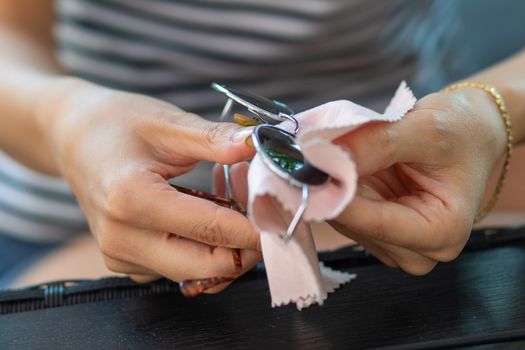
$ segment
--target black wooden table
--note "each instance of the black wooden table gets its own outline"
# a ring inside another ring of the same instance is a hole
[[[261,274],[238,281],[223,293],[187,299],[176,293],[76,305],[0,316],[0,349],[40,349],[44,348],[97,349],[212,349],[217,348],[286,349],[359,349],[372,348],[405,349],[476,347],[481,349],[506,348],[525,348],[525,245],[514,245],[473,252],[465,252],[453,263],[441,264],[428,276],[416,277],[375,264],[360,267],[338,266],[358,274],[357,279],[330,296],[323,306],[314,306],[299,312],[294,306],[271,308],[267,283]]]

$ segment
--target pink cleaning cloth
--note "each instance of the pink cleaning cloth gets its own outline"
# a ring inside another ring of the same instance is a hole
[[[319,263],[308,222],[319,222],[336,218],[353,199],[357,184],[357,175],[355,165],[350,154],[332,141],[366,123],[374,121],[383,121],[394,122],[401,119],[414,105],[416,100],[406,83],[402,82],[384,113],[381,114],[349,101],[342,100],[327,103],[296,115],[300,126],[296,140],[301,148],[306,159],[312,164],[330,175],[332,180],[320,186],[309,186],[309,200],[302,222],[289,242],[284,242],[282,238],[285,234],[292,217],[301,204],[301,189],[293,186],[272,172],[262,161],[258,154],[251,163],[248,175],[249,193],[249,212],[251,220],[260,233],[263,254],[272,300],[272,307],[295,302],[299,310],[314,303],[322,304],[328,293],[353,279],[356,275],[335,271]],[[278,126],[288,131],[292,131],[292,123],[284,122]]]

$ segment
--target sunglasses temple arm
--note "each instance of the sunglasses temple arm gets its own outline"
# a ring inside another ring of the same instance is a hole
[[[225,121],[229,114],[230,114],[233,104],[234,101],[232,99],[228,99],[225,104],[223,108],[220,116],[220,120],[221,122]]]
[[[226,196],[226,198],[230,200],[233,196],[232,192],[230,174],[229,169],[230,169],[229,165],[223,165],[224,178],[225,182]]]
[[[223,169],[225,182],[226,194],[227,199],[231,199],[232,197],[232,192],[230,179],[229,172],[229,165],[223,165]],[[220,116],[220,122],[224,122],[230,113],[233,105],[233,101],[232,99],[228,99],[224,106]]]
[[[294,216],[287,230],[286,234],[283,238],[284,241],[287,242],[291,239],[304,213],[307,208],[309,192],[308,194],[308,186],[303,184],[302,189],[302,201],[300,206]]]
[[[234,200],[225,198],[215,195],[210,194],[200,191],[179,186],[174,184],[170,184],[171,187],[182,193],[211,201],[218,205],[236,210],[242,214],[246,216],[246,211],[241,204]]]

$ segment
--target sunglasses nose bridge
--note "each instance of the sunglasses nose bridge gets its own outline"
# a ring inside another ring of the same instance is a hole
[[[305,212],[308,206],[309,188],[310,185],[321,185],[329,181],[330,176],[312,165],[304,158],[301,148],[295,141],[295,135],[277,127],[268,125],[258,125],[252,135],[253,143],[257,151],[257,153],[261,155],[263,163],[275,174],[282,178],[294,186],[302,189],[302,196],[301,204],[294,215],[283,237],[283,241],[287,242],[291,239]]]
[[[298,120],[291,115],[284,114],[280,113],[279,116],[281,117],[283,121],[287,120],[291,121],[294,125],[294,129],[292,133],[295,135],[297,135],[299,131],[299,124]]]
[[[294,116],[292,109],[282,102],[265,98],[257,95],[245,93],[240,90],[232,89],[220,84],[215,83],[211,86],[228,97],[228,101],[223,109],[222,118],[230,113],[233,101],[243,106],[254,115],[254,119],[260,122],[252,136],[253,143],[258,153],[261,153],[263,161],[274,173],[288,181],[291,185],[302,188],[302,199],[301,204],[294,215],[283,238],[286,243],[291,239],[305,212],[308,204],[309,190],[309,185],[320,185],[328,181],[330,177],[325,173],[309,164],[302,155],[302,151],[294,140],[299,131],[299,122]],[[291,133],[274,126],[285,121],[293,122],[294,127]],[[248,123],[246,117],[242,118],[238,116],[236,122]],[[229,183],[228,168],[224,169],[227,186]],[[298,162],[303,163],[298,168],[294,165]],[[275,149],[271,147],[281,146]]]

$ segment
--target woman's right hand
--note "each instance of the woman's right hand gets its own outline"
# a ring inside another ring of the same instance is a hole
[[[253,150],[246,146],[245,139],[252,131],[229,123],[213,123],[179,109],[172,105],[153,98],[103,88],[74,78],[66,78],[50,88],[49,92],[41,99],[39,121],[58,168],[70,184],[88,220],[108,268],[113,271],[130,275],[139,281],[149,281],[162,276],[177,281],[218,276],[230,276],[235,270],[231,248],[242,248],[243,270],[247,270],[260,260],[260,245],[258,236],[246,218],[236,211],[219,206],[210,201],[180,193],[170,187],[167,180],[187,172],[199,161],[211,161],[223,164],[232,164],[253,157]]]
[[[415,275],[420,275],[430,272],[438,262],[450,261],[456,258],[468,240],[473,223],[480,208],[488,180],[505,151],[506,133],[499,110],[492,96],[481,89],[468,87],[450,92],[441,92],[428,95],[418,101],[415,107],[400,121],[393,123],[384,122],[365,125],[341,137],[337,142],[351,153],[359,175],[358,192],[354,199],[332,224],[335,229],[362,245],[387,265],[400,268]]]

